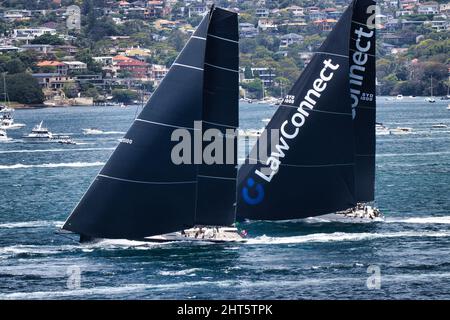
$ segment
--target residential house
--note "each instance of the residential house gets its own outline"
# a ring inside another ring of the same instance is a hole
[[[449,29],[449,25],[448,21],[441,19],[437,20],[434,20],[427,23],[431,25],[431,28],[437,32],[445,31]]]
[[[286,8],[285,10],[290,13],[297,17],[303,17],[305,14],[305,9],[302,7],[293,5]]]
[[[150,69],[150,79],[157,83],[158,84],[161,82],[168,72],[170,70],[163,65],[159,65],[153,64]]]
[[[42,68],[54,68],[57,74],[63,75],[67,75],[68,71],[68,67],[65,63],[58,61],[50,61],[44,60],[46,61],[41,61],[37,63],[37,67]]]
[[[65,76],[57,73],[35,73],[31,75],[38,80],[38,82],[43,89],[50,89],[55,90],[62,89],[66,83],[74,83],[74,79],[73,78],[69,76]]]
[[[132,59],[127,60],[123,61],[117,63],[117,67],[120,69],[118,70],[124,72],[122,71],[129,72],[131,76],[131,77],[136,78],[141,78],[139,79],[147,78],[148,70],[148,64],[144,62]]]
[[[25,21],[30,19],[31,17],[31,11],[27,10],[8,10],[4,12],[2,16],[2,19],[8,21],[8,22],[21,21]]]
[[[0,45],[0,54],[11,52],[19,52],[21,49],[17,47],[9,45]]]
[[[437,2],[431,1],[432,2],[427,2],[419,4],[418,7],[418,13],[421,14],[429,15],[434,14],[439,14],[439,5]]]
[[[264,68],[251,68],[252,78],[258,78],[263,82],[265,86],[272,86],[276,77],[276,73],[275,75],[273,68],[262,67]]]
[[[269,17],[270,12],[269,9],[265,8],[257,8],[255,12],[255,16],[259,18],[265,18]]]
[[[99,56],[97,57],[93,57],[93,60],[98,63],[102,64],[104,66],[109,66],[113,65],[113,57],[111,56]]]
[[[27,44],[21,46],[21,49],[26,50],[32,50],[39,53],[44,54],[48,54],[53,48],[53,46],[52,45],[44,44]]]
[[[258,20],[258,29],[262,31],[273,31],[277,30],[278,26],[275,24],[273,20],[264,18]]]
[[[87,69],[87,64],[83,62],[77,61],[63,61],[63,63],[67,65],[68,69],[68,71],[73,71],[71,72],[78,71],[86,71]]]
[[[56,34],[56,30],[51,28],[41,27],[39,28],[30,28],[14,29],[11,37],[16,40],[29,41],[34,39],[45,34],[52,34],[52,35]]]
[[[331,31],[333,27],[337,22],[337,20],[333,19],[323,19],[321,20],[317,20],[313,21],[313,24],[321,30],[326,32]]]
[[[239,29],[240,37],[243,38],[253,38],[258,35],[258,30],[253,24],[249,23],[239,23]]]
[[[207,12],[208,12],[208,7],[204,4],[192,4],[194,5],[190,5],[186,8],[188,8],[188,16],[189,18],[196,15],[202,15]]]
[[[295,44],[300,43],[303,41],[304,37],[301,35],[293,33],[289,33],[280,37],[280,49],[289,47],[291,45]]]

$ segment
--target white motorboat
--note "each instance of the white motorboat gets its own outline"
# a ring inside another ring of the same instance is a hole
[[[390,133],[390,129],[385,126],[381,124],[376,124],[375,129],[376,135],[389,135]]]
[[[24,136],[24,138],[33,139],[39,139],[37,140],[46,139],[51,139],[53,138],[53,134],[45,127],[43,125],[43,121],[42,121],[37,125],[35,126],[29,134]]]
[[[403,99],[403,95],[399,94],[398,94],[396,98],[398,100],[402,100]]]
[[[10,140],[7,136],[7,135],[6,131],[2,130],[0,130],[0,142],[10,141],[8,140]]]
[[[239,136],[248,137],[259,137],[262,133],[264,131],[263,127],[262,129],[241,129],[238,131],[239,135]]]
[[[67,138],[60,138],[56,140],[58,143],[63,144],[72,145],[76,145],[77,143],[69,137]]]
[[[403,135],[412,133],[412,128],[406,127],[396,127],[398,128],[390,129],[390,134],[395,135]]]
[[[19,123],[15,123],[13,117],[10,115],[12,114],[4,114],[2,118],[1,116],[0,123],[0,129],[4,130],[8,130],[19,129],[26,126],[25,124]]]
[[[82,129],[83,133],[83,134],[88,135],[93,135],[102,134],[103,132],[102,130],[95,128],[84,128],[86,129]]]
[[[450,105],[449,103],[446,109],[449,110],[450,110]]]
[[[432,128],[435,129],[444,129],[448,128],[448,126],[442,123],[438,123],[440,124],[436,124],[432,125]]]

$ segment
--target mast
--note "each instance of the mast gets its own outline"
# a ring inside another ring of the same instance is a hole
[[[375,128],[376,116],[376,86],[375,82],[376,74],[375,68],[376,64],[375,49],[376,41],[375,10],[376,2],[371,0],[357,0],[354,5],[350,37],[349,55],[350,63],[350,91],[354,132],[355,146],[355,179],[356,201],[361,203],[374,201],[375,195],[375,164],[376,142]]]
[[[278,220],[301,218],[343,210],[355,205],[354,146],[353,122],[350,96],[349,63],[349,39],[353,9],[353,2],[344,13],[285,98],[239,171],[238,182],[238,217],[251,219]],[[280,132],[274,144],[264,147],[274,132]],[[258,151],[258,147],[263,150],[262,154]]]
[[[171,67],[169,71],[102,169],[63,226],[63,228],[87,237],[136,239],[180,230],[194,225],[196,206],[198,164],[175,164],[171,157],[172,148],[177,144],[170,139],[175,129],[185,129],[192,133],[195,131],[194,122],[201,120],[203,111],[204,67],[206,43],[210,17],[212,13],[208,13],[204,18]]]
[[[430,97],[433,98],[433,87],[432,76],[430,76]]]

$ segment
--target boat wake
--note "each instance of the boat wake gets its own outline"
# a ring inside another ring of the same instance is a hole
[[[404,232],[380,233],[345,233],[341,232],[329,233],[319,233],[299,236],[281,237],[269,237],[265,235],[256,238],[250,239],[245,244],[256,245],[265,245],[288,244],[317,243],[351,241],[361,241],[388,238],[400,238],[423,237],[445,238],[450,237],[450,232],[445,231],[431,232],[427,232],[408,231]]]
[[[116,148],[108,148],[104,147],[106,148],[75,148],[67,149],[69,148],[48,149],[41,149],[21,150],[4,150],[0,151],[0,154],[6,154],[27,153],[45,153],[62,152],[83,151],[100,151],[113,150]]]
[[[97,131],[93,132],[88,132],[82,133],[85,135],[120,135],[118,134],[123,135],[127,132],[119,131]]]
[[[98,166],[102,166],[106,163],[102,162],[73,162],[71,163],[55,163],[33,164],[24,164],[4,165],[0,165],[0,170],[24,169],[31,168],[59,168],[63,167],[76,168],[93,167]]]
[[[422,217],[400,218],[388,218],[384,221],[387,223],[398,223],[419,224],[450,224],[450,216],[432,216],[428,217]]]
[[[32,228],[51,227],[58,227],[58,228],[62,226],[64,222],[62,221],[55,221],[39,220],[37,221],[16,222],[13,222],[0,224],[0,228],[6,229],[25,228]]]

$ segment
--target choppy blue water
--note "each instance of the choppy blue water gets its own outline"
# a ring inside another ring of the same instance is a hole
[[[27,123],[27,128],[7,132],[13,141],[0,144],[0,299],[97,299],[162,299],[175,298],[236,299],[297,299],[302,298],[347,299],[391,299],[410,298],[427,299],[450,298],[450,111],[446,110],[447,102],[427,103],[420,99],[405,98],[399,102],[380,98],[377,119],[390,127],[412,127],[413,134],[377,136],[377,161],[376,202],[387,217],[386,221],[367,224],[338,223],[320,219],[286,222],[252,222],[244,225],[251,239],[246,244],[195,244],[179,243],[139,246],[127,241],[105,241],[98,244],[80,245],[55,233],[84,192],[134,118],[136,108],[62,108],[16,111],[16,122]],[[52,143],[26,143],[19,138],[42,119],[52,132],[69,134],[81,144],[71,146]],[[258,129],[263,126],[262,119],[270,117],[275,108],[253,104],[241,106],[241,127]],[[380,289],[367,289],[368,266],[379,268],[381,276]],[[106,132],[100,135],[83,135],[81,128],[98,127]],[[436,122],[448,125],[449,129],[431,129]],[[72,275],[81,273],[79,289]]]

